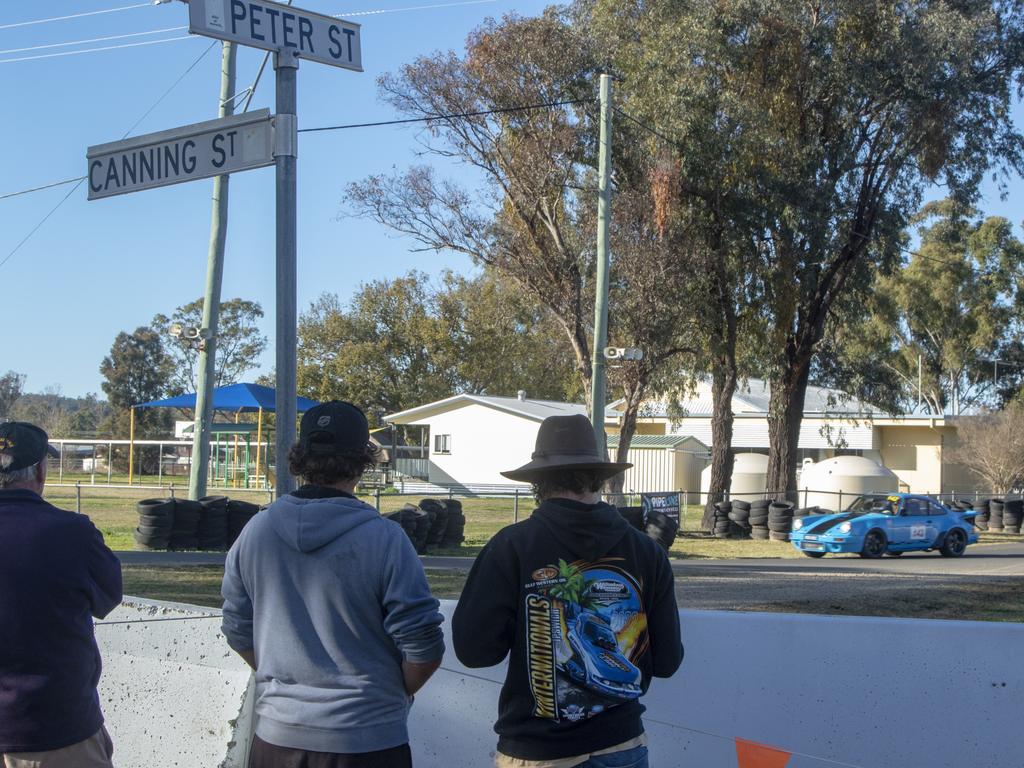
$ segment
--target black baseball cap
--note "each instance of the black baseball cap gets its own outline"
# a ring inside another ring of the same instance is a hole
[[[342,401],[329,401],[316,406],[305,413],[300,421],[299,448],[305,452],[322,454],[361,453],[366,449],[370,441],[368,421],[364,413],[353,404]]]
[[[30,423],[13,421],[0,424],[0,455],[14,459],[4,467],[4,461],[0,461],[0,470],[11,472],[30,467],[40,462],[47,456],[58,457],[59,453],[48,445],[48,435],[44,430]]]

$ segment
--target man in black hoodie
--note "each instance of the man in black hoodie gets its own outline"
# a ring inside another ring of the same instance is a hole
[[[541,425],[531,463],[502,474],[510,479],[532,483],[539,506],[526,521],[502,529],[478,555],[453,617],[453,644],[459,660],[468,667],[494,666],[510,654],[507,674],[499,699],[497,768],[647,768],[648,762],[640,699],[653,677],[671,677],[680,665],[683,655],[672,571],[665,553],[656,542],[629,526],[615,508],[599,500],[602,483],[631,465],[607,462],[599,455],[590,421],[581,415],[548,417]]]

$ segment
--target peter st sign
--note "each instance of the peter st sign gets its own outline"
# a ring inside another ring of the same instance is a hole
[[[274,164],[272,119],[268,109],[241,114],[91,147],[87,151],[88,173],[88,200],[96,199],[221,175]]]
[[[298,58],[362,72],[361,59],[360,25],[267,0],[189,0],[189,32],[271,51],[291,50]]]

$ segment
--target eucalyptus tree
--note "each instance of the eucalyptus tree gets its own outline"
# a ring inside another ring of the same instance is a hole
[[[929,182],[942,182],[957,201],[971,201],[989,168],[1021,169],[1021,139],[1010,119],[1011,98],[1019,80],[1024,20],[1020,2],[907,0],[864,3],[860,0],[732,0],[649,4],[628,0],[599,0],[585,6],[619,44],[612,52],[617,62],[629,62],[626,75],[643,115],[668,129],[679,146],[683,173],[682,193],[708,199],[713,212],[722,196],[708,196],[707,186],[723,190],[725,200],[743,203],[723,210],[723,221],[749,247],[762,297],[760,304],[771,380],[769,486],[780,491],[794,488],[799,427],[812,364],[837,302],[852,292],[868,292],[875,268],[898,262],[900,236]],[[735,275],[751,275],[744,266]]]

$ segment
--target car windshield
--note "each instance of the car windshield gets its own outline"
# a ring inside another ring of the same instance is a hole
[[[894,515],[896,512],[897,501],[890,497],[880,496],[860,496],[849,506],[848,511],[862,514],[875,513],[889,515]]]
[[[584,634],[592,643],[598,647],[610,650],[616,649],[617,645],[614,635],[608,627],[591,620],[584,623]]]

